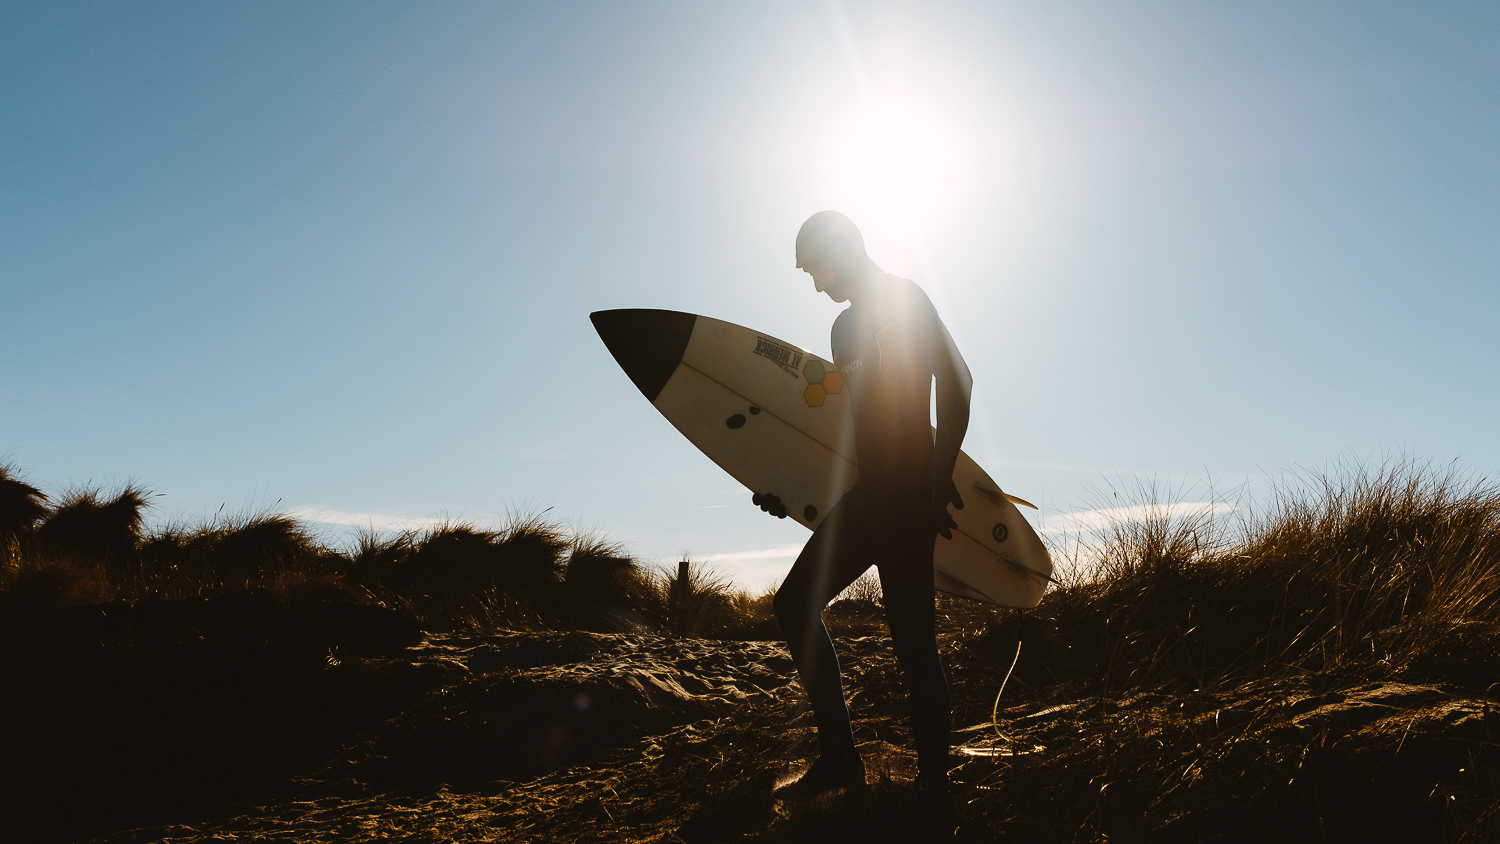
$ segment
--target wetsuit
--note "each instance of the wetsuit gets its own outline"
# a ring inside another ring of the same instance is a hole
[[[807,543],[775,597],[775,611],[814,711],[822,755],[854,753],[854,741],[837,658],[820,610],[872,565],[878,568],[887,622],[910,700],[920,768],[934,775],[947,772],[951,713],[949,690],[935,640],[933,553],[936,529],[933,513],[933,435],[929,416],[933,376],[952,371],[954,345],[926,294],[912,281],[887,275],[876,280],[868,296],[839,315],[831,335],[834,361],[844,376],[852,407],[859,480],[831,511]]]

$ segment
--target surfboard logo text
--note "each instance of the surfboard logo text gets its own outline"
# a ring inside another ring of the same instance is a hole
[[[766,357],[784,368],[796,373],[803,360],[802,352],[787,348],[763,337],[758,337],[754,353]]]

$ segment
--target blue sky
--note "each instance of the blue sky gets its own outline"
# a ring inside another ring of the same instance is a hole
[[[609,307],[672,307],[746,324],[825,354],[835,307],[793,266],[792,237],[809,213],[837,207],[861,224],[877,264],[925,285],[975,372],[975,417],[966,448],[1009,491],[1044,505],[1046,519],[1117,504],[1100,490],[1154,478],[1188,502],[1218,494],[1256,501],[1286,472],[1405,454],[1486,474],[1499,468],[1496,320],[1500,298],[1500,8],[1491,3],[1082,3],[432,4],[4,3],[0,12],[0,456],[49,489],[136,481],[158,492],[156,518],[204,519],[219,509],[285,508],[334,522],[459,517],[488,522],[507,509],[546,509],[575,528],[602,530],[645,559],[716,555],[723,570],[755,586],[770,579],[807,535],[769,517],[640,398],[592,332],[587,313]]]

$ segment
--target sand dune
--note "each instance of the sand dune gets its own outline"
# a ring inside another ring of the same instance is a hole
[[[861,750],[870,766],[869,794],[839,794],[809,806],[776,806],[769,791],[814,748],[807,716],[784,649],[777,644],[575,632],[563,634],[429,635],[401,652],[334,668],[416,691],[409,706],[343,745],[326,763],[264,793],[269,798],[186,813],[179,822],[105,836],[106,842],[300,841],[709,841],[920,841],[922,815],[908,791],[913,766],[887,644],[881,636],[841,640]],[[1122,699],[1019,700],[988,720],[956,731],[964,798],[952,823],[963,840],[993,840],[1026,809],[1005,800],[1012,784],[1074,762],[1104,741],[1179,744],[1188,736],[1197,744],[1196,777],[1233,782],[1273,762],[1320,786],[1330,803],[1349,798],[1335,787],[1353,766],[1371,766],[1403,782],[1456,773],[1499,724],[1485,701],[1438,685],[1354,682],[1314,675],[1298,679],[1246,684],[1227,697],[1138,693]],[[1167,824],[1164,840],[1192,840],[1238,805],[1254,802],[1268,784],[1254,778],[1216,795],[1215,811]],[[954,638],[947,642],[955,673],[970,670],[978,653]],[[1121,771],[1112,789],[1160,789],[1145,770],[1137,781]],[[971,713],[981,701],[965,700],[959,710]]]

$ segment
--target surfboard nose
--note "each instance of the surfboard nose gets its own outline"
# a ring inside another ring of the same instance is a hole
[[[632,381],[650,401],[654,401],[680,363],[696,322],[696,314],[654,309],[616,309],[592,312],[590,319],[607,348]]]

